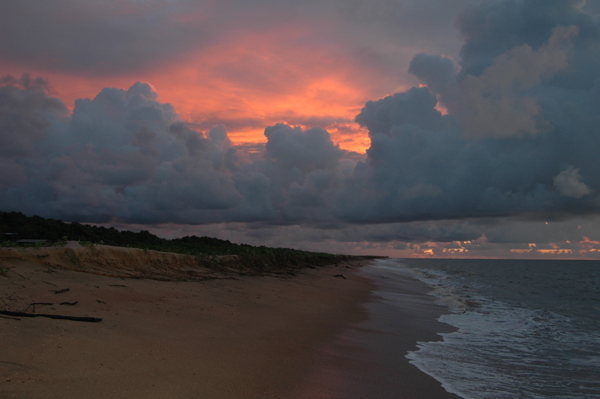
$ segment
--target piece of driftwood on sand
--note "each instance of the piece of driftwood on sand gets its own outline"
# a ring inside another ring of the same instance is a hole
[[[102,321],[102,318],[88,317],[67,316],[63,315],[45,314],[30,313],[20,312],[14,312],[10,311],[0,310],[0,314],[16,317],[45,317],[54,319],[69,320],[73,321],[90,322],[98,322]]]

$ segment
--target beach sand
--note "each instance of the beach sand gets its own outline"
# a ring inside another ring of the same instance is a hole
[[[432,290],[427,285],[409,276],[400,276],[396,274],[391,279],[378,270],[367,265],[356,272],[359,276],[366,277],[375,284],[374,293],[362,308],[367,311],[368,317],[347,327],[335,340],[329,342],[320,348],[318,359],[312,373],[305,383],[299,397],[305,399],[367,399],[371,398],[384,399],[461,399],[459,397],[446,391],[439,382],[408,362],[406,354],[417,349],[417,341],[438,341],[442,339],[439,333],[456,331],[453,327],[437,321],[440,315],[448,312],[448,308],[436,303],[435,298],[427,294]],[[388,296],[393,300],[385,300]]]
[[[344,380],[363,368],[356,359],[369,363],[369,351],[344,337],[369,321],[368,301],[374,286],[369,277],[356,274],[361,262],[347,262],[334,266],[304,270],[296,276],[239,277],[188,282],[176,282],[110,277],[53,267],[15,256],[12,260],[4,251],[0,256],[3,267],[10,269],[0,280],[0,309],[30,312],[103,318],[102,322],[92,323],[36,317],[24,318],[0,317],[0,398],[256,398],[303,399],[323,397],[365,398],[376,397],[361,392],[371,389],[369,384],[347,384]],[[438,383],[403,360],[406,374],[399,379],[420,377],[413,389],[427,393],[430,385],[440,390]],[[337,378],[338,384],[326,384],[314,376],[328,376],[324,368]],[[396,397],[449,398],[453,396],[403,396],[404,386]],[[332,368],[331,350],[340,355]],[[367,368],[363,370],[368,376],[378,368]]]

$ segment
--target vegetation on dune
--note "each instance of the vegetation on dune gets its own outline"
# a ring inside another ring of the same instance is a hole
[[[220,256],[235,255],[240,269],[255,272],[270,272],[292,268],[315,267],[355,258],[351,256],[312,252],[283,248],[273,248],[231,243],[230,241],[209,237],[188,236],[171,240],[158,237],[144,230],[139,232],[121,231],[111,228],[81,224],[76,222],[66,223],[59,220],[47,219],[37,216],[29,217],[19,212],[0,212],[0,246],[36,246],[65,245],[67,240],[75,240],[84,246],[106,245],[136,248],[191,255],[201,258],[204,264],[208,264],[218,269],[221,263]],[[44,243],[18,244],[11,241],[21,239],[43,239],[48,241]],[[5,233],[17,233],[9,236]]]

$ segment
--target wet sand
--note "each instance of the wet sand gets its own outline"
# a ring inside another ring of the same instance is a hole
[[[352,325],[341,333],[337,339],[321,347],[315,369],[303,386],[303,390],[298,397],[304,399],[367,399],[371,398],[386,399],[461,399],[443,389],[440,383],[411,364],[404,356],[410,351],[417,350],[417,341],[437,341],[442,339],[439,333],[456,331],[453,327],[435,320],[442,314],[449,311],[446,307],[436,304],[434,298],[426,293],[431,290],[426,284],[407,276],[399,278],[397,274],[391,279],[382,272],[367,266],[357,272],[361,276],[369,278],[376,285],[374,293],[363,307],[368,313],[368,318]],[[391,300],[383,299],[389,296]]]

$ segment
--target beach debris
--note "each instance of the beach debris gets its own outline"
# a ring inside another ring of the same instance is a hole
[[[90,322],[98,322],[102,321],[102,318],[88,317],[66,316],[62,315],[44,314],[31,313],[19,312],[14,312],[10,311],[0,310],[0,315],[4,315],[16,317],[44,317],[54,319],[69,320],[73,321]]]
[[[102,304],[106,304],[106,302],[101,300],[95,300],[99,303]]]
[[[75,302],[62,302],[58,305],[63,305],[72,306],[78,304],[78,301],[73,301]]]
[[[336,274],[338,275],[334,275],[334,277],[340,277],[344,279],[346,279],[346,277],[342,274]]]
[[[110,284],[107,286],[116,287],[124,287],[128,288],[128,286],[127,285],[115,284]]]
[[[65,289],[56,290],[55,293],[56,294],[60,294],[66,292],[70,290],[69,288],[65,288]]]

